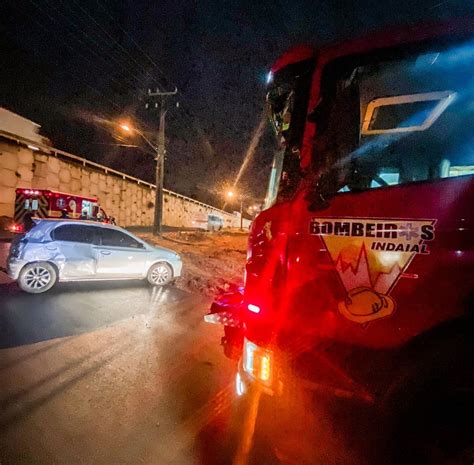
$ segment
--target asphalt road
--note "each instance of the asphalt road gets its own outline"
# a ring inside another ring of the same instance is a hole
[[[153,288],[142,282],[93,283],[63,283],[43,294],[31,295],[22,292],[0,273],[0,465],[136,465],[243,465],[248,451],[254,459],[251,464],[268,464],[265,438],[270,431],[275,445],[283,445],[287,456],[303,457],[299,464],[325,463],[330,464],[361,465],[353,451],[335,433],[339,430],[328,420],[329,414],[321,409],[316,415],[308,414],[305,401],[292,402],[290,410],[291,424],[295,430],[293,418],[298,416],[297,434],[288,434],[285,426],[276,429],[272,404],[253,434],[259,397],[247,408],[238,408],[235,392],[235,365],[225,358],[219,344],[222,328],[204,323],[203,316],[208,310],[211,301],[173,287]],[[306,443],[317,451],[317,460],[307,454]],[[0,243],[0,261],[5,252],[5,244]],[[255,441],[251,452],[246,447],[251,441]]]
[[[154,288],[141,281],[118,282],[60,283],[48,293],[37,295],[24,293],[4,275],[0,285],[0,349],[89,332],[121,320],[149,312],[151,308],[169,305],[184,300],[188,297],[186,293],[171,286],[166,288]],[[2,242],[0,246],[0,265],[4,263],[10,243]]]
[[[175,303],[190,299],[186,293],[173,287],[165,288],[153,288],[142,282],[117,282],[103,283],[96,282],[92,283],[68,283],[60,284],[45,294],[35,295],[24,293],[14,283],[0,285],[0,349],[33,343],[92,331],[124,319],[149,312],[151,308],[166,308]]]
[[[230,459],[222,459],[224,452],[219,450],[223,435],[223,426],[233,399],[233,366],[222,354],[219,346],[220,328],[203,323],[202,318],[210,303],[196,295],[191,295],[173,287],[153,288],[139,282],[62,284],[42,295],[29,295],[22,292],[13,284],[2,278],[0,289],[0,464],[9,464],[198,464],[231,463]],[[0,254],[5,252],[5,244],[0,244]]]

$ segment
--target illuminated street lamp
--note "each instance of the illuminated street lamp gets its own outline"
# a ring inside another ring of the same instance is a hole
[[[144,133],[137,128],[136,127],[132,127],[128,124],[124,123],[119,124],[119,126],[124,132],[131,133],[135,133],[139,135],[153,150],[157,155],[158,157],[159,148],[158,146],[154,144],[146,137]]]

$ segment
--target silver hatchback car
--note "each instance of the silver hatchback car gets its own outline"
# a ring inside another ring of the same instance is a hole
[[[11,246],[7,264],[8,275],[13,279],[18,281],[20,288],[29,293],[42,293],[52,288],[57,281],[117,280],[140,279],[147,279],[149,283],[155,286],[166,285],[181,274],[182,263],[179,255],[171,250],[152,246],[120,227],[88,221],[39,219],[35,221],[35,225],[26,233],[14,239]]]

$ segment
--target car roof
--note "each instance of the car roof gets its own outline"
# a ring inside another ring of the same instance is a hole
[[[67,224],[91,226],[101,228],[108,229],[112,229],[121,231],[125,231],[124,229],[118,226],[106,223],[101,223],[96,221],[88,220],[83,220],[63,218],[37,218],[39,219],[34,219],[35,223],[40,226],[41,225],[49,226],[48,229],[54,229],[55,225]]]

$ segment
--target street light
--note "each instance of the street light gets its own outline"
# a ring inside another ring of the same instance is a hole
[[[163,195],[163,184],[164,162],[164,137],[159,137],[159,141],[163,139],[163,143],[156,145],[151,142],[145,135],[144,133],[137,128],[125,123],[120,123],[119,126],[125,133],[136,133],[152,148],[155,155],[156,165],[156,181],[155,204],[154,218],[153,233],[160,236],[162,227],[162,217]],[[162,122],[160,125],[160,131],[165,131]]]
[[[151,142],[145,135],[144,133],[137,128],[124,123],[123,123],[118,126],[122,129],[122,130],[128,133],[135,133],[139,135],[157,154],[157,157],[159,152],[159,147]]]

